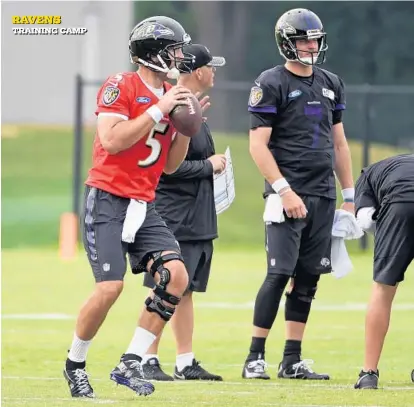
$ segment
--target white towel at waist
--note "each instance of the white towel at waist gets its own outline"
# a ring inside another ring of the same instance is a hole
[[[142,225],[145,220],[147,211],[147,203],[143,201],[139,200],[131,199],[127,209],[126,216],[123,224],[122,237],[122,241],[129,243],[133,243],[137,232]]]
[[[263,215],[263,221],[265,222],[283,223],[285,220],[281,198],[278,194],[269,194],[266,199],[265,207]]]

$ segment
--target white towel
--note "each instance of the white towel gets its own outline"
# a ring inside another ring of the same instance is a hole
[[[123,224],[122,237],[122,241],[129,243],[133,243],[137,232],[142,225],[146,217],[147,209],[147,203],[143,201],[139,200],[131,199],[127,209],[126,216]]]
[[[350,273],[353,268],[353,266],[348,254],[345,243],[345,240],[358,239],[363,236],[364,232],[358,224],[354,215],[347,211],[340,209],[335,211],[332,233],[331,261],[333,270],[332,273],[336,278],[341,278]]]
[[[278,194],[269,194],[266,199],[265,208],[263,215],[263,221],[265,222],[283,223],[285,220],[281,198]]]

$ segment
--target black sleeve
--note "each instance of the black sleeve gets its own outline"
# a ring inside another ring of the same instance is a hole
[[[207,160],[184,160],[177,170],[171,174],[165,174],[162,176],[166,179],[174,179],[181,180],[198,179],[207,178],[213,175],[213,167],[211,161]]]
[[[275,118],[277,113],[277,100],[274,89],[269,86],[263,78],[259,77],[255,82],[255,84],[251,89],[248,104],[248,110],[250,113],[250,129],[254,129],[260,127],[272,127]]]
[[[342,110],[334,110],[332,118],[333,121],[333,125],[335,125],[342,122]]]
[[[380,209],[377,207],[379,206],[367,174],[363,169],[361,174],[356,183],[355,188],[355,214],[357,214],[360,209],[366,207],[374,207],[376,210]]]
[[[254,113],[251,112],[250,117],[250,129],[254,129],[260,127],[272,127],[272,124],[274,119],[274,115],[270,114],[266,114]]]

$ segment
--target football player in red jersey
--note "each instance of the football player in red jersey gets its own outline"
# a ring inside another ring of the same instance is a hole
[[[95,397],[85,369],[88,349],[111,307],[122,292],[124,276],[126,272],[126,256],[128,252],[133,273],[150,272],[156,282],[152,295],[147,298],[132,339],[117,365],[109,375],[112,380],[129,388],[141,395],[150,395],[154,390],[154,386],[143,378],[141,360],[166,323],[170,319],[188,284],[188,277],[175,237],[154,208],[155,191],[161,174],[174,172],[186,156],[190,138],[175,132],[168,115],[175,106],[185,103],[184,99],[190,95],[190,91],[182,86],[171,86],[165,80],[170,72],[186,67],[191,70],[195,59],[192,54],[183,54],[182,47],[192,40],[178,22],[168,17],[158,16],[144,20],[134,27],[130,35],[129,46],[131,61],[138,65],[138,71],[119,74],[109,78],[98,92],[97,103],[97,129],[93,149],[93,162],[86,183],[83,220],[84,245],[96,282],[93,293],[80,310],[72,343],[66,362],[64,375],[69,385],[72,397]]]

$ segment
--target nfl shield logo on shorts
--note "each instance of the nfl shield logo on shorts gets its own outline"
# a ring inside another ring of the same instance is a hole
[[[108,106],[112,104],[118,99],[120,95],[120,91],[118,87],[113,86],[109,86],[105,88],[102,100],[104,105]]]

